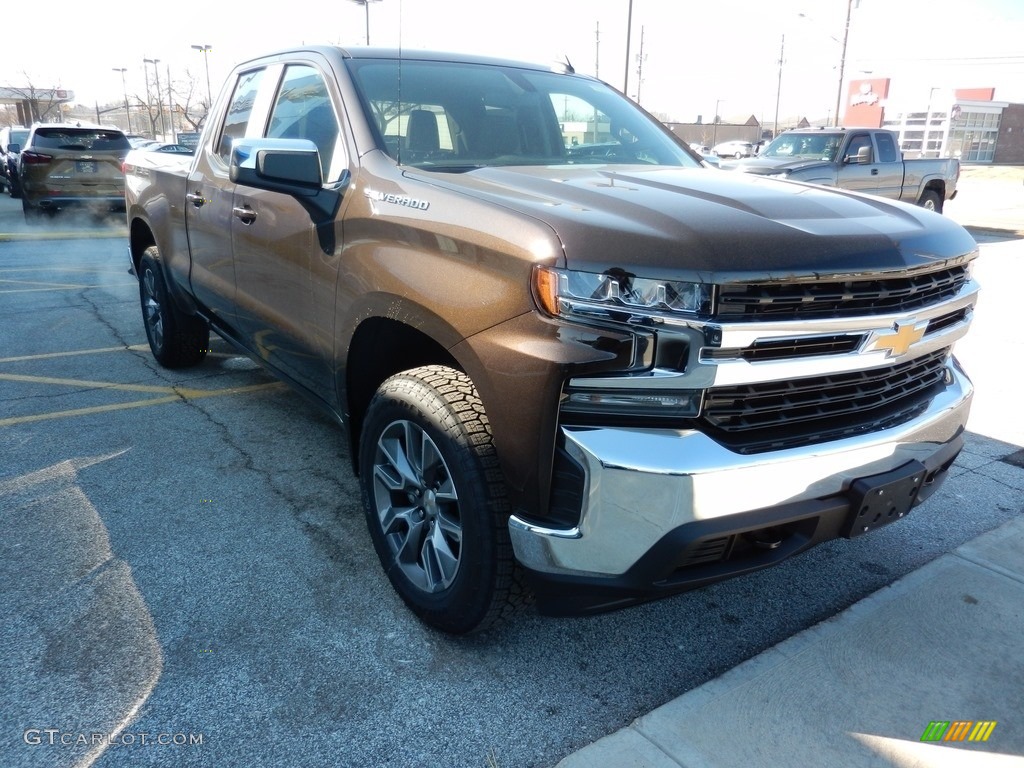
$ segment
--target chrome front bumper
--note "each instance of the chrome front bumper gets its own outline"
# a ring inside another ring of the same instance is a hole
[[[585,470],[584,498],[579,525],[568,529],[545,528],[513,515],[509,524],[515,555],[528,570],[557,577],[615,578],[630,570],[669,534],[689,525],[719,520],[741,515],[749,522],[752,512],[843,494],[858,479],[887,472],[915,460],[927,465],[964,431],[974,389],[964,372],[951,360],[952,382],[933,399],[925,413],[900,426],[870,434],[821,444],[747,456],[732,452],[698,431],[562,427],[566,450]]]

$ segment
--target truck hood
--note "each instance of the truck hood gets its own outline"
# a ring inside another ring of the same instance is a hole
[[[901,270],[931,265],[973,252],[977,244],[963,228],[943,216],[902,203],[818,186],[710,169],[551,166],[547,167],[485,168],[461,174],[422,174],[407,168],[406,175],[519,212],[548,224],[562,243],[566,267],[598,273],[617,267],[642,276],[714,282]]]
[[[719,164],[721,169],[735,170],[758,175],[767,175],[822,168],[830,168],[830,163],[817,159],[804,158],[800,159],[758,157],[723,162]]]

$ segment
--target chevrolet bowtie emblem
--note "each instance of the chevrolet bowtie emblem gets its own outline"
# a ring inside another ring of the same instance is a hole
[[[865,352],[885,350],[887,357],[897,357],[904,354],[925,335],[927,329],[928,321],[916,322],[895,322],[892,331],[885,331],[875,332],[872,339],[866,347]]]

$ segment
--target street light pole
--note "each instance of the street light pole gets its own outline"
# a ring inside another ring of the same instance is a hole
[[[208,93],[207,114],[212,107],[212,93],[210,83],[210,78],[208,60],[208,53],[212,50],[212,46],[205,44],[198,45],[192,44],[191,48],[200,52],[204,55],[205,68]]]
[[[127,130],[128,133],[132,133],[130,117],[129,104],[127,94],[125,78],[126,68],[112,68],[112,71],[116,71],[121,73],[122,82],[125,108],[126,112]]]
[[[161,127],[161,132],[166,138],[166,122],[164,116],[162,101],[163,100],[159,78],[159,74],[157,65],[161,61],[158,59],[152,59],[144,58],[144,63],[150,63],[154,65],[154,69],[158,107],[158,115],[160,119]]]
[[[351,1],[363,6],[365,10],[366,38],[366,45],[370,46],[370,33],[369,10],[369,6],[370,2],[377,2],[381,0],[351,0]]]
[[[177,143],[177,132],[175,127],[174,116],[172,81],[169,63],[166,67],[168,91],[167,93],[168,101],[168,113],[171,129],[171,139],[173,143]]]

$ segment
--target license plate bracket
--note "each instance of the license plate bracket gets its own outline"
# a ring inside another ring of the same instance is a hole
[[[904,517],[914,505],[927,476],[927,470],[919,461],[913,460],[889,472],[860,479],[854,482],[850,488],[851,510],[842,535],[848,538],[856,538]]]
[[[89,174],[94,174],[97,170],[97,165],[96,161],[78,160],[75,165],[76,169],[76,173]]]

